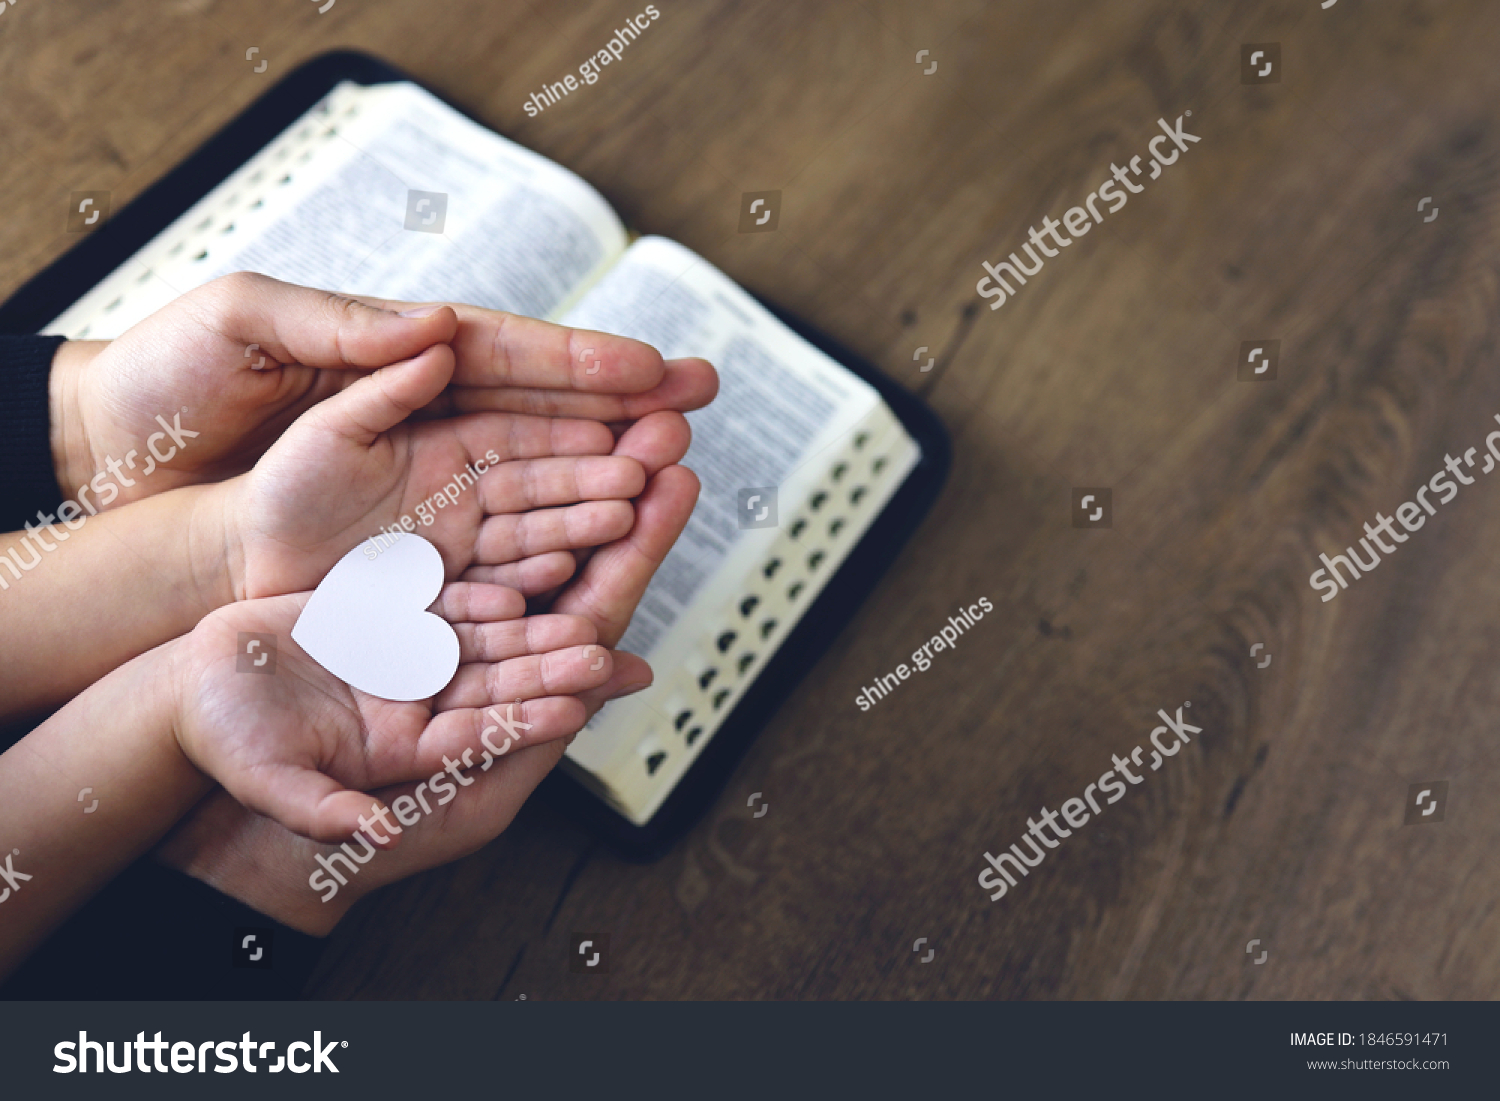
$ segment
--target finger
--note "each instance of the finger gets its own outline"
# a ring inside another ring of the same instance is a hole
[[[321,425],[345,438],[368,447],[377,436],[403,421],[415,410],[427,404],[447,383],[453,368],[452,351],[440,344],[426,350],[413,359],[387,367],[360,378],[337,394],[314,406],[308,415],[316,416]]]
[[[481,708],[497,702],[534,699],[552,696],[572,696],[606,683],[612,672],[612,660],[608,651],[600,645],[591,643],[539,654],[529,654],[492,664],[474,663],[461,666],[451,682],[433,701],[435,710],[444,711],[459,708]]]
[[[627,456],[604,455],[546,458],[504,463],[485,472],[480,479],[481,503],[486,514],[516,513],[541,507],[573,504],[581,501],[634,498],[645,489],[646,476],[641,464]]]
[[[459,365],[453,382],[464,387],[529,387],[615,394],[633,394],[650,390],[661,382],[665,367],[658,351],[642,342],[621,336],[571,328],[545,321],[468,305],[453,305],[458,327],[451,341]],[[395,312],[412,310],[413,304],[363,297],[363,303]]]
[[[529,654],[540,654],[595,642],[598,633],[589,621],[577,616],[544,614],[512,619],[504,622],[456,623],[454,629],[460,640],[460,663],[481,662],[494,663]]]
[[[320,368],[378,368],[414,357],[425,349],[452,339],[460,324],[452,308],[440,308],[424,317],[405,317],[340,294],[290,284],[262,275],[243,271],[212,281],[193,296],[205,303],[204,322],[235,345],[260,344],[260,351],[282,364],[296,364]]]
[[[635,503],[636,523],[629,535],[595,551],[581,572],[560,594],[551,607],[554,612],[581,615],[591,620],[599,631],[599,643],[612,647],[617,644],[650,580],[686,524],[697,501],[700,485],[696,475],[682,466],[670,466],[657,473]]]
[[[639,461],[649,477],[664,467],[677,462],[685,456],[691,441],[691,429],[684,417],[677,413],[661,412],[645,417],[639,422],[619,426],[619,438],[613,453],[632,457]],[[602,542],[572,547],[578,570],[582,569],[592,556],[594,547],[601,546]],[[558,594],[554,591],[535,595],[538,607],[549,607]]]
[[[640,656],[623,651],[613,651],[613,672],[609,681],[599,687],[579,693],[576,697],[584,706],[587,715],[590,719],[609,702],[638,692],[650,686],[654,681],[654,674],[649,664]]]
[[[482,464],[486,460],[492,465],[505,461],[559,456],[610,455],[617,445],[613,432],[595,420],[537,416],[506,413],[477,413],[443,420],[441,425],[424,425],[423,434],[456,434],[472,461]],[[495,453],[499,458],[489,460],[488,453]]]
[[[473,772],[474,786],[461,798],[453,798],[444,805],[432,805],[433,816],[411,827],[412,835],[405,845],[368,868],[375,885],[392,882],[419,871],[463,857],[489,843],[509,826],[519,809],[561,759],[564,749],[564,739],[557,739],[515,751],[488,772]],[[417,797],[419,785],[406,784],[382,789],[377,794],[384,800],[393,801],[404,795]]]
[[[512,588],[528,597],[551,590],[563,584],[573,575],[577,564],[572,554],[566,551],[555,551],[507,564],[472,566],[460,576],[463,581],[497,585]]]
[[[586,714],[584,706],[572,695],[529,700],[517,705],[513,700],[481,707],[455,709],[439,713],[422,733],[408,776],[413,781],[444,771],[467,774],[469,782],[515,752],[571,737],[583,726]],[[470,786],[454,775],[454,782],[461,787]]]
[[[707,361],[695,358],[667,361],[661,382],[641,393],[609,394],[558,389],[452,386],[435,405],[433,411],[444,414],[494,410],[541,415],[585,418],[604,422],[631,421],[662,410],[686,412],[701,408],[713,400],[719,389],[718,374]]]
[[[445,584],[437,600],[427,610],[456,626],[485,625],[497,622],[518,619],[525,615],[525,597],[518,591],[504,586],[461,581]]]
[[[482,565],[498,565],[549,552],[599,546],[621,538],[628,533],[634,522],[634,508],[628,500],[588,501],[567,507],[488,517],[481,525],[475,551],[475,562]]]
[[[652,476],[665,467],[680,462],[686,454],[691,443],[692,431],[685,417],[676,412],[662,411],[648,415],[625,429],[613,448],[613,455],[631,457],[640,463],[648,476]]]
[[[369,795],[346,789],[331,777],[312,769],[290,764],[273,764],[248,772],[248,781],[225,783],[226,789],[248,808],[274,819],[292,831],[315,840],[332,843],[349,840],[360,828],[360,816],[369,817],[373,809]]]

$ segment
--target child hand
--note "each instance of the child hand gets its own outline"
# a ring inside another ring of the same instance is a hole
[[[645,472],[635,457],[608,454],[616,444],[611,430],[596,422],[499,413],[484,413],[416,422],[408,415],[434,399],[450,381],[454,359],[447,345],[438,345],[409,360],[371,374],[304,413],[247,474],[220,487],[220,535],[209,544],[226,547],[234,596],[251,599],[312,589],[348,550],[394,525],[419,532],[439,549],[450,580],[470,567],[512,562],[520,549],[536,584],[564,581],[575,565],[565,548],[603,544],[623,536],[634,520],[630,499],[644,488]]]
[[[344,841],[360,829],[376,839],[383,835],[369,827],[388,812],[361,791],[407,782],[438,780],[446,771],[463,787],[474,781],[460,778],[461,770],[478,767],[488,772],[490,759],[573,735],[586,721],[585,706],[572,695],[606,684],[615,670],[610,654],[595,643],[593,624],[578,616],[550,615],[523,619],[524,599],[514,591],[491,585],[456,583],[446,586],[432,610],[454,625],[460,641],[460,667],[452,682],[432,700],[409,703],[382,700],[352,689],[308,657],[289,636],[310,593],[236,603],[213,613],[173,646],[171,681],[176,700],[176,738],[186,757],[250,810],[269,816],[297,834],[327,842]],[[279,643],[272,675],[238,670],[242,632],[276,635]],[[385,842],[394,846],[399,826]]]

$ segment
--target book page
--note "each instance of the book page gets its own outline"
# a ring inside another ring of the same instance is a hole
[[[538,317],[555,316],[603,274],[625,249],[625,229],[601,195],[573,173],[473,122],[414,84],[404,82],[366,87],[345,82],[46,330],[71,337],[112,338],[177,296],[220,275],[247,269],[311,287],[386,298],[457,301]]]
[[[708,359],[720,371],[720,395],[707,408],[687,414],[694,440],[684,462],[702,480],[701,500],[682,536],[653,581],[621,646],[647,657],[711,575],[721,569],[737,545],[757,542],[756,529],[740,526],[740,489],[775,486],[795,499],[799,472],[807,479],[822,473],[813,461],[880,400],[875,390],[791,332],[740,287],[687,248],[658,236],[639,239],[615,267],[563,319],[565,324],[625,335],[650,343],[666,358],[694,355]]]

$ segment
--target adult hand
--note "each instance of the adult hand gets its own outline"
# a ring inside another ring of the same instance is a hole
[[[216,487],[201,546],[224,549],[234,597],[251,599],[313,589],[346,552],[392,524],[420,532],[440,550],[450,580],[473,564],[510,563],[518,546],[526,549],[532,570],[557,583],[572,573],[573,561],[564,548],[604,543],[629,531],[634,516],[628,499],[641,492],[646,478],[641,464],[629,455],[609,455],[616,442],[609,429],[597,422],[487,412],[412,423],[408,415],[440,393],[452,375],[453,356],[447,345],[437,345],[409,361],[376,372],[304,413],[247,474]]]

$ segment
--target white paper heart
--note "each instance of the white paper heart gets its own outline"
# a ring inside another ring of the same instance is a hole
[[[413,701],[433,696],[451,681],[459,664],[459,640],[448,622],[425,610],[436,600],[445,579],[441,557],[435,546],[420,536],[405,533],[372,559],[373,544],[366,542],[347,553],[321,581],[293,628],[290,636],[315,662],[357,690],[392,701]]]

